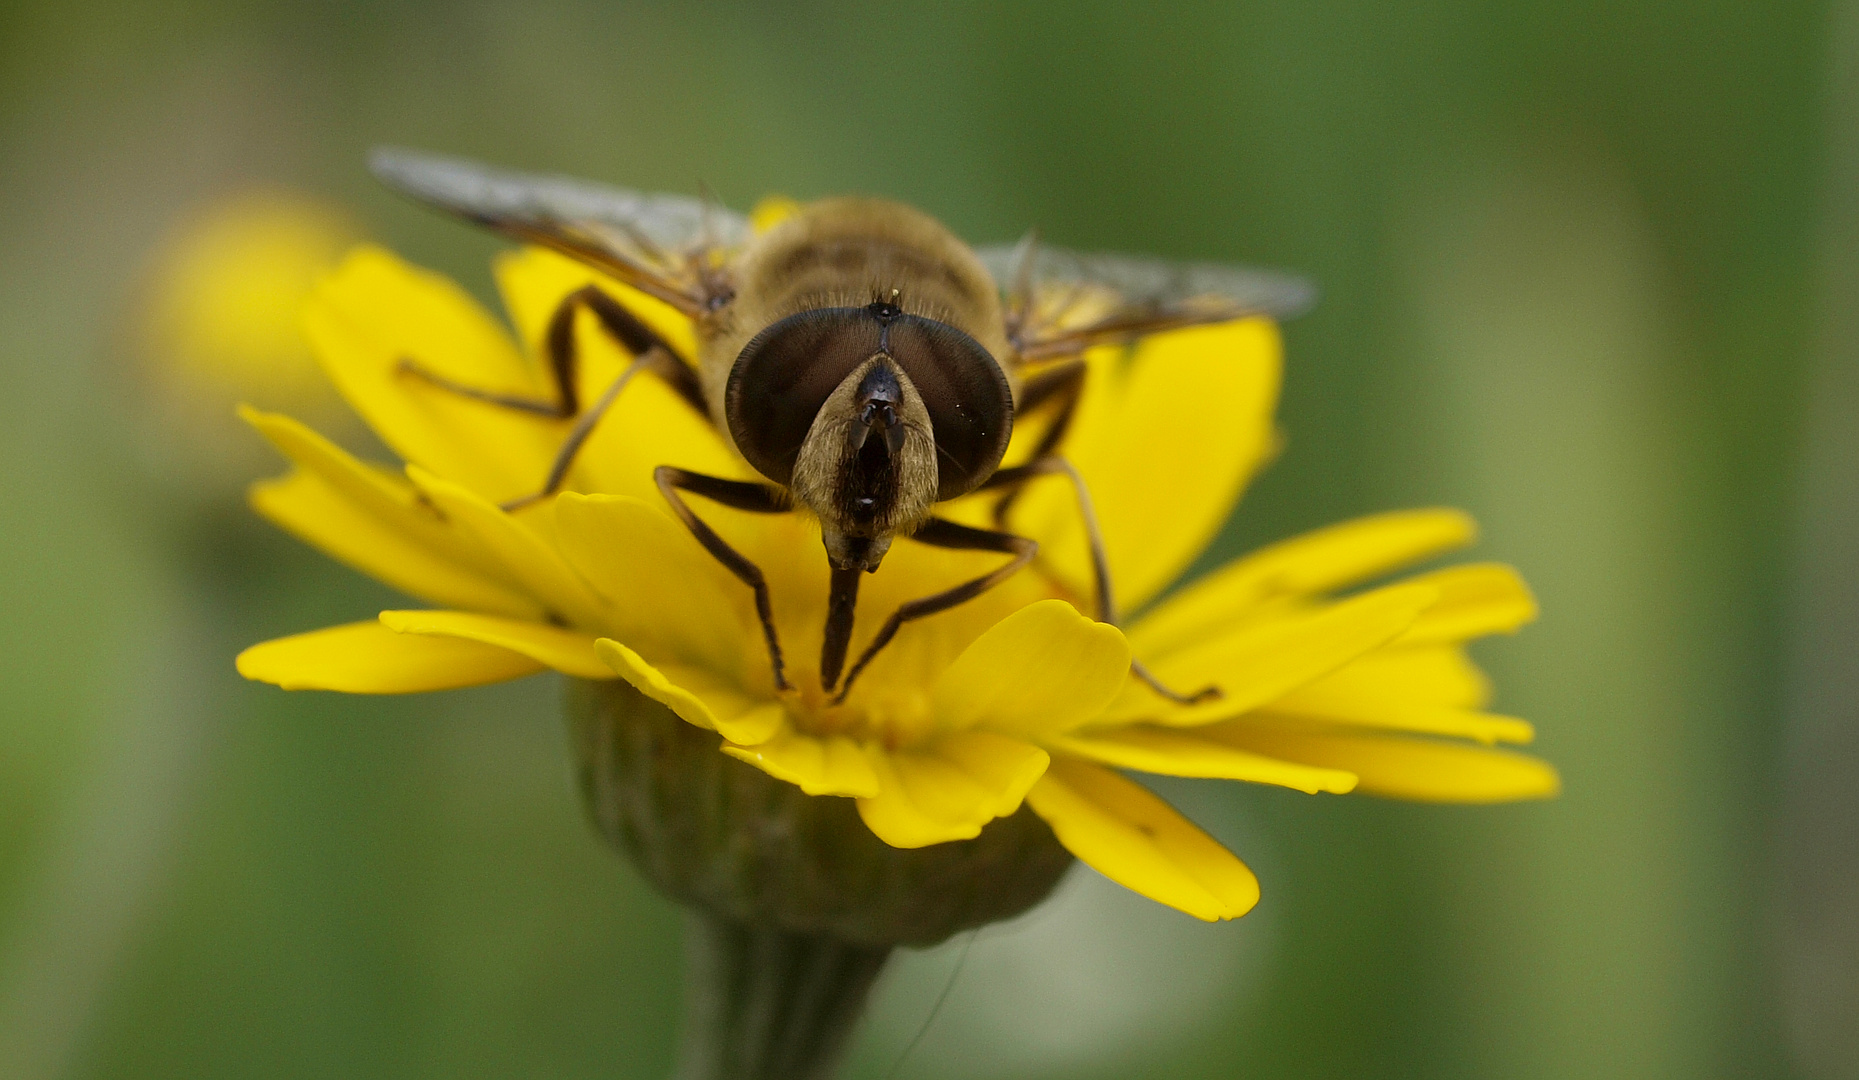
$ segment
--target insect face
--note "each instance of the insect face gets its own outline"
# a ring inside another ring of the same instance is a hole
[[[764,329],[741,351],[726,385],[724,414],[735,442],[749,463],[769,479],[790,489],[797,502],[820,517],[830,560],[837,568],[875,570],[895,533],[909,531],[929,516],[933,503],[967,493],[995,472],[1011,434],[1012,396],[1007,377],[983,346],[955,327],[879,302],[863,307],[818,308],[793,314]]]

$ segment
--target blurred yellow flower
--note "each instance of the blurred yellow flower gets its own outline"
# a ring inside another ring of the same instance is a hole
[[[274,405],[292,405],[326,396],[329,390],[301,329],[302,309],[317,281],[335,267],[360,234],[349,216],[317,199],[282,189],[241,193],[213,205],[181,225],[156,254],[147,311],[147,328],[152,360],[221,394],[243,396]]]
[[[296,465],[289,475],[254,487],[253,505],[273,522],[352,566],[434,606],[257,644],[237,659],[243,675],[283,686],[365,693],[415,692],[490,683],[552,668],[579,679],[624,679],[692,724],[721,733],[722,750],[816,796],[853,798],[872,833],[897,848],[975,837],[988,822],[1030,804],[1071,852],[1113,880],[1206,920],[1238,917],[1256,903],[1259,885],[1244,863],[1121,770],[1271,783],[1310,792],[1367,792],[1406,799],[1475,802],[1549,796],[1559,783],[1550,765],[1493,744],[1531,739],[1528,723],[1484,711],[1490,688],[1462,649],[1469,638],[1513,630],[1534,616],[1534,601],[1514,571],[1498,565],[1463,565],[1352,593],[1348,589],[1471,541],[1473,524],[1456,510],[1424,510],[1372,516],[1284,542],[1242,558],[1155,603],[1217,532],[1244,484],[1271,453],[1280,357],[1277,328],[1263,319],[1178,331],[1089,355],[1088,385],[1065,450],[1092,488],[1118,589],[1138,616],[1123,630],[1081,616],[1090,582],[1083,534],[1063,479],[1036,480],[1013,510],[1012,527],[1042,544],[1035,565],[975,600],[906,627],[838,706],[809,678],[777,692],[749,591],[713,560],[661,503],[651,472],[663,463],[744,480],[753,476],[700,414],[655,379],[637,380],[599,425],[557,497],[508,513],[499,504],[535,490],[571,424],[474,401],[399,372],[406,356],[461,384],[547,397],[541,343],[547,318],[570,291],[598,282],[689,357],[693,330],[681,314],[574,262],[538,249],[509,252],[495,266],[516,339],[449,281],[363,246],[313,292],[305,319],[315,351],[344,397],[407,464],[403,472],[359,461],[294,419],[247,409],[244,415]],[[829,570],[814,526],[795,515],[756,515],[707,506],[705,519],[768,575],[780,637],[800,656],[819,650]],[[1000,556],[899,543],[860,595],[857,626],[871,628],[900,603],[991,569]],[[582,400],[593,400],[627,358],[589,323],[580,327]],[[1217,701],[1174,705],[1129,675],[1132,652],[1176,687],[1219,686]],[[981,524],[992,504],[979,495],[945,506],[946,516]]]
[[[261,464],[249,437],[229,415],[233,403],[245,400],[285,409],[345,436],[354,433],[355,421],[320,370],[302,328],[303,309],[318,280],[332,271],[359,238],[359,230],[342,211],[309,196],[281,189],[240,192],[208,205],[180,221],[150,256],[134,315],[133,351],[122,371],[138,424],[136,439],[144,472],[168,493],[216,502],[235,496]]]

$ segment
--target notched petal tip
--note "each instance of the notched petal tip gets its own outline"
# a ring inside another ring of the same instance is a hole
[[[1537,618],[1539,610],[1536,598],[1519,572],[1509,565],[1497,563],[1475,563],[1449,567],[1411,578],[1410,582],[1434,585],[1440,590],[1440,598],[1399,641],[1403,644],[1455,643],[1492,634],[1511,634]]]
[[[970,731],[944,735],[931,744],[936,755],[955,764],[970,777],[980,782],[992,796],[988,808],[993,817],[1006,817],[1018,811],[1028,791],[1043,776],[1050,764],[1050,755],[1045,749],[1021,740],[987,731]]]

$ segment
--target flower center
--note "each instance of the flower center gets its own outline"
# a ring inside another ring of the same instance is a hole
[[[875,742],[890,750],[918,743],[936,730],[929,684],[862,678],[844,703],[833,704],[833,695],[821,688],[816,678],[802,680],[803,685],[781,696],[797,731],[820,737],[839,735],[859,741]]]

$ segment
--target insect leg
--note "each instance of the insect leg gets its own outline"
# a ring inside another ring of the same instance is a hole
[[[558,490],[583,445],[606,412],[636,373],[661,354],[655,345],[653,350],[634,359],[608,387],[589,409],[581,414],[560,447],[540,491],[502,503],[503,510],[514,511],[545,498]]]
[[[574,330],[576,313],[583,306],[595,314],[604,331],[634,357],[642,357],[657,348],[666,356],[652,368],[700,412],[705,410],[701,386],[694,372],[658,334],[597,286],[587,285],[564,298],[551,316],[544,335],[550,373],[556,395],[554,400],[488,391],[457,382],[405,356],[398,362],[399,371],[461,396],[561,420],[580,412],[576,375],[578,362]]]
[[[904,623],[954,607],[995,587],[1028,564],[1037,552],[1038,542],[1014,534],[970,527],[937,518],[932,518],[910,538],[919,542],[948,549],[990,551],[1014,555],[1010,561],[993,571],[943,591],[904,603],[889,617],[852,667],[834,699],[835,704],[843,701],[858,676],[881,649],[891,641]]]
[[[776,689],[789,690],[765,576],[760,568],[732,547],[689,508],[678,491],[686,491],[733,508],[758,513],[784,513],[788,508],[777,490],[761,483],[722,479],[670,466],[661,466],[654,470],[655,483],[677,516],[709,553],[753,590],[757,614],[762,626],[770,656]]]
[[[1008,489],[1003,501],[1019,494],[1026,482],[1039,476],[1062,475],[1068,478],[1074,490],[1087,539],[1093,572],[1097,617],[1100,622],[1119,625],[1120,621],[1100,528],[1093,503],[1082,477],[1067,459],[1054,453],[1037,458],[1024,465],[998,471],[982,485],[982,490],[1001,488]]]
[[[1120,626],[1120,617],[1116,603],[1102,533],[1088,487],[1074,466],[1062,456],[1050,453],[1025,465],[998,471],[983,486],[983,490],[997,486],[1011,489],[1010,494],[1017,493],[1026,481],[1042,475],[1064,475],[1072,484],[1086,535],[1093,573],[1099,621]],[[1179,704],[1194,704],[1219,698],[1221,693],[1217,686],[1207,686],[1191,694],[1183,694],[1162,683],[1140,660],[1132,657],[1131,672],[1162,697]]]
[[[598,288],[589,285],[566,298],[551,320],[548,335],[550,363],[564,403],[574,406],[576,358],[573,317],[575,304],[584,305],[595,314],[603,329],[635,358],[579,419],[562,444],[540,491],[504,505],[506,510],[528,505],[557,491],[587,438],[630,380],[641,369],[653,370],[701,414],[704,410],[701,385],[688,365],[681,361],[667,343],[628,310]]]
[[[1052,455],[1068,430],[1084,385],[1085,363],[1079,358],[1057,366],[1027,381],[1022,388],[1016,411],[1022,416],[1051,402],[1054,406],[1056,414],[1049,427],[1042,434],[1029,459],[1035,463]],[[993,513],[996,528],[1005,528],[1007,516],[1020,492],[1019,485],[1012,485],[995,505]]]
[[[579,307],[588,302],[588,295],[599,291],[590,286],[566,296],[551,316],[545,335],[551,375],[556,395],[554,400],[494,392],[463,384],[433,371],[414,359],[402,357],[397,366],[401,373],[415,377],[454,394],[483,402],[558,419],[574,416],[579,410],[577,383],[575,378],[577,363],[574,342],[574,317]],[[616,335],[622,344],[630,345],[624,336]]]
[[[504,504],[506,510],[518,509],[556,492],[596,424],[634,375],[643,368],[659,375],[700,412],[705,412],[701,386],[694,372],[658,334],[597,286],[589,285],[566,296],[551,316],[545,334],[550,374],[557,396],[552,400],[500,393],[465,385],[434,372],[410,358],[401,358],[397,369],[460,396],[555,419],[580,416],[553,462],[543,487],[537,492]],[[583,306],[594,314],[603,330],[634,359],[586,412],[581,411],[577,382],[578,358],[575,335],[575,315]]]
[[[642,358],[657,352],[651,369],[668,383],[699,414],[708,416],[702,385],[694,369],[658,334],[606,292],[594,286],[588,286],[572,295],[592,311],[606,333],[636,357]],[[558,380],[572,375],[574,348],[571,319],[557,315],[567,325],[560,331],[561,341],[559,349],[554,340],[555,328],[551,326],[550,356],[552,364],[567,364],[566,372],[558,372]]]
[[[860,579],[864,571],[856,567],[845,569],[834,567],[831,573],[827,614],[820,663],[821,687],[829,692],[836,684],[843,667],[852,631]]]

